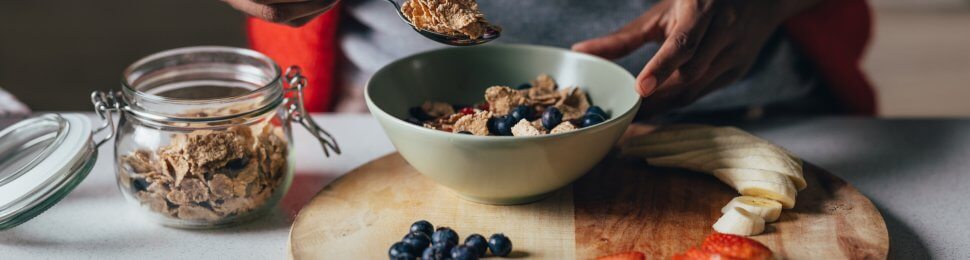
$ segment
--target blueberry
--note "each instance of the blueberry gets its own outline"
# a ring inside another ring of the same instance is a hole
[[[605,119],[609,117],[604,110],[597,106],[590,106],[585,113],[587,115],[592,114],[596,114],[601,116],[601,117]]]
[[[494,135],[499,135],[499,131],[497,130],[496,123],[498,122],[498,118],[492,117],[487,120],[486,125],[490,133]]]
[[[410,232],[418,232],[423,233],[429,237],[433,234],[434,230],[433,225],[429,222],[425,220],[421,220],[414,222],[410,227]]]
[[[460,245],[455,247],[451,249],[451,258],[455,260],[475,260],[479,259],[479,258],[475,250],[468,246],[464,245]]]
[[[455,231],[450,228],[446,227],[440,227],[432,234],[432,243],[435,244],[445,243],[449,243],[453,245],[457,245],[459,239],[458,235]]]
[[[147,180],[139,178],[134,178],[132,182],[132,186],[135,190],[136,191],[145,191],[150,184]]]
[[[240,170],[244,168],[248,165],[249,159],[249,157],[241,157],[241,158],[229,161],[226,165],[225,168],[231,170]]]
[[[524,105],[520,105],[511,109],[510,113],[509,111],[509,116],[513,117],[515,122],[517,122],[523,119],[530,120],[533,116],[532,108],[529,106]]]
[[[503,257],[508,255],[512,250],[512,243],[509,238],[503,234],[499,233],[498,234],[494,234],[490,237],[488,242],[488,246],[491,251],[493,255]]]
[[[411,232],[405,236],[401,241],[408,245],[417,250],[414,252],[419,252],[430,245],[431,241],[430,237],[424,233],[418,232]]]
[[[473,133],[469,131],[461,131],[457,133],[462,134],[472,135]]]
[[[417,258],[414,254],[407,252],[400,254],[395,257],[390,258],[392,259],[397,260],[413,260]]]
[[[441,259],[443,258],[437,256],[440,254],[436,254],[435,247],[428,247],[423,251],[421,259],[424,260],[436,260]]]
[[[581,124],[582,127],[588,127],[597,124],[601,123],[606,120],[601,116],[597,114],[586,114],[583,118]]]
[[[397,242],[391,246],[388,253],[390,258],[395,259],[396,259],[402,255],[406,254],[410,254],[413,255],[415,250],[415,248],[414,248],[408,244],[403,242]]]
[[[519,90],[527,89],[532,88],[532,85],[530,83],[526,82],[527,83],[523,83],[515,87],[514,89]]]
[[[548,107],[542,115],[541,122],[544,128],[548,129],[552,129],[561,123],[563,115],[559,109],[554,107]]]
[[[410,116],[422,121],[426,121],[427,120],[432,119],[431,116],[426,113],[421,107],[417,106],[409,108],[409,112]]]
[[[477,255],[480,257],[484,257],[487,251],[488,243],[486,239],[482,235],[478,234],[472,234],[465,238],[464,245],[469,247],[476,251]]]
[[[435,260],[440,259],[435,256],[435,248],[433,247],[428,247],[423,251],[421,259],[424,260]]]
[[[507,115],[495,119],[495,126],[496,134],[499,135],[508,136],[512,135],[511,128],[515,125],[517,121],[512,117]]]
[[[422,255],[422,260],[441,260],[450,259],[452,249],[454,245],[447,243],[442,243],[440,244],[436,244],[429,247],[425,249]]]

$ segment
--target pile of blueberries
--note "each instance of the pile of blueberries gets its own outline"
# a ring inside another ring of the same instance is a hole
[[[440,227],[435,230],[432,224],[424,219],[411,224],[409,233],[403,237],[402,241],[397,242],[390,247],[389,252],[390,259],[401,259],[414,260],[420,255],[422,260],[439,260],[452,259],[459,260],[478,259],[485,256],[490,250],[493,256],[506,257],[512,251],[512,244],[508,237],[500,233],[494,234],[486,241],[485,237],[479,234],[471,234],[464,240],[464,244],[458,245],[459,237],[455,231],[447,227]]]

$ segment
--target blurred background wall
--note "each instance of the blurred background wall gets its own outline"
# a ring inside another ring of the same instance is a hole
[[[876,86],[879,97],[881,114],[888,116],[970,116],[970,0],[870,0],[875,6],[876,25],[874,42],[868,52],[867,58],[863,66]]]
[[[85,1],[63,0],[0,0],[0,86],[12,93],[34,110],[92,110],[89,98],[91,90],[120,89],[121,72],[135,60],[161,50],[194,45],[219,45],[246,46],[242,15],[220,1],[212,0],[107,0]]]
[[[13,1],[0,1],[0,86],[12,92],[35,110],[91,110],[87,95],[94,89],[118,89],[121,72],[128,64],[145,55],[165,49],[194,45],[215,45],[246,46],[241,15],[221,2],[214,0],[109,0],[85,1],[51,0]],[[886,116],[970,116],[970,0],[870,0],[875,7],[876,24],[875,39],[863,66],[877,86],[882,114]]]

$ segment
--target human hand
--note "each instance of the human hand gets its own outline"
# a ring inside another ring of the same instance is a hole
[[[327,11],[333,7],[337,0],[222,0],[236,9],[250,15],[270,22],[284,24],[296,27],[301,26],[321,14]]]
[[[636,83],[636,91],[645,98],[641,111],[653,114],[688,105],[704,95],[735,81],[745,75],[756,59],[765,42],[788,17],[815,4],[821,0],[667,0],[660,2],[635,20],[612,34],[578,43],[572,46],[573,50],[612,59],[623,57],[651,41],[662,42],[660,49],[639,73]]]

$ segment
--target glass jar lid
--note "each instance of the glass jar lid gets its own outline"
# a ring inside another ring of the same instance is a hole
[[[92,126],[87,117],[76,114],[46,114],[23,120],[0,131],[0,230],[8,229],[23,223],[40,214],[61,200],[77,186],[88,174],[96,161],[97,153],[96,145],[92,141]]]

